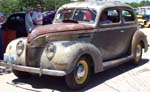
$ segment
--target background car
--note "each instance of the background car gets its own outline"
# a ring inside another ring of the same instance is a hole
[[[16,12],[18,13],[14,13],[10,15],[7,19],[7,20],[2,26],[3,39],[4,41],[3,40],[4,45],[4,49],[5,49],[9,42],[17,38],[22,37],[27,37],[27,33],[25,27],[25,13],[23,12]]]
[[[141,28],[145,27],[146,23],[147,25],[147,20],[143,19],[143,16],[141,15],[137,15],[137,19],[138,23]]]
[[[44,26],[46,24],[52,24],[52,22],[54,18],[56,12],[54,11],[46,11],[42,13],[43,17],[43,22]]]
[[[25,25],[25,14],[27,13],[23,12],[17,12],[15,13],[14,13],[8,16],[7,20],[2,26],[3,43],[3,46],[5,51],[6,47],[10,41],[11,41],[17,38],[22,37],[27,37],[27,33]],[[48,12],[43,12],[43,21],[44,25],[47,24],[51,24],[55,15],[55,11],[46,11]]]
[[[150,15],[145,15],[147,14],[143,15],[143,19],[145,19],[147,21],[145,27],[148,28],[150,27]]]

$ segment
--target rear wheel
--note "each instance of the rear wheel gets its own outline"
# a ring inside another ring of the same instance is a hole
[[[32,77],[31,76],[31,74],[29,73],[16,70],[13,70],[14,76],[15,74],[18,78],[25,79]]]
[[[141,62],[142,54],[142,45],[143,44],[139,43],[135,45],[137,46],[134,47],[133,53],[134,59],[133,63],[135,64],[139,64]]]
[[[80,58],[77,63],[75,67],[74,68],[74,69],[70,74],[65,77],[66,82],[69,88],[74,89],[79,89],[85,86],[87,83],[89,79],[90,75],[90,69],[91,71],[88,60],[85,58]]]

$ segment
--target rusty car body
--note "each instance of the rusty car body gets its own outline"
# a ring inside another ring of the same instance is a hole
[[[136,16],[133,9],[128,5],[117,2],[108,2],[98,1],[100,2],[94,1],[95,2],[89,1],[91,2],[78,2],[66,4],[59,8],[56,14],[52,25],[48,25],[40,26],[34,29],[28,37],[21,38],[11,41],[8,45],[4,55],[4,59],[5,63],[10,64],[15,75],[21,78],[27,78],[33,73],[41,75],[64,76],[67,84],[70,88],[74,89],[78,89],[84,87],[87,83],[90,76],[91,72],[97,73],[126,62],[131,62],[135,64],[139,64],[141,60],[142,52],[142,48],[146,52],[148,49],[148,45],[146,35],[140,31],[139,32]],[[105,24],[100,24],[101,18],[103,12],[107,12],[107,16],[113,23]]]

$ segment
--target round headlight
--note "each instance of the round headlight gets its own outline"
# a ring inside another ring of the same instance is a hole
[[[24,44],[23,41],[19,41],[17,44],[16,49],[17,55],[20,56],[23,52],[24,48]]]
[[[55,45],[53,43],[49,43],[47,46],[46,50],[46,54],[48,58],[48,59],[52,59],[55,53],[56,49]]]

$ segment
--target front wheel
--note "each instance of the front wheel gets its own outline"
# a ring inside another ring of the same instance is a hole
[[[85,86],[87,83],[89,79],[90,75],[90,68],[88,60],[85,58],[80,58],[77,63],[73,70],[70,74],[65,76],[65,79],[67,84],[69,88],[74,89],[79,89]]]
[[[136,46],[134,48],[133,52],[134,60],[133,64],[139,64],[141,60],[142,56],[142,45],[143,44],[140,43],[136,44]]]

